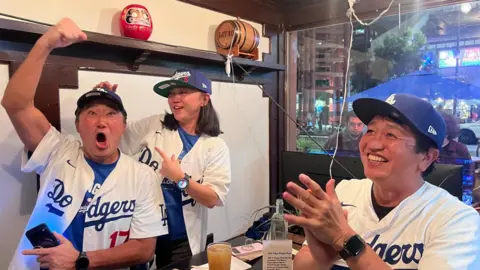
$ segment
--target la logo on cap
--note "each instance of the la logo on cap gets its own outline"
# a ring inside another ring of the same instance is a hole
[[[189,71],[185,71],[183,72],[179,72],[175,73],[173,77],[172,76],[172,80],[177,80],[181,78],[190,77],[191,75]]]
[[[106,93],[108,93],[107,90],[106,90],[102,88],[97,88],[94,90]]]
[[[396,102],[395,98],[395,94],[393,94],[387,98],[385,102],[391,105],[392,105]]]

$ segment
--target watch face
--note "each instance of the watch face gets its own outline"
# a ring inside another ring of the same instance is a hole
[[[183,179],[179,181],[178,182],[178,187],[181,189],[185,189],[187,187],[188,183],[188,181],[184,179]]]
[[[361,236],[356,235],[348,240],[345,245],[345,247],[349,252],[352,256],[356,256],[360,254],[363,250],[365,247],[365,242],[359,237]]]
[[[86,257],[79,257],[77,260],[77,265],[76,263],[77,269],[88,269],[89,263],[89,259]]]

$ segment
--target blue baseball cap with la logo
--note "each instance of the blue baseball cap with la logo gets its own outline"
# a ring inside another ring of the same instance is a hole
[[[393,119],[397,119],[408,126],[413,130],[431,139],[440,151],[446,134],[446,126],[442,117],[429,102],[415,96],[407,94],[393,94],[384,101],[372,98],[361,98],[354,101],[352,106],[355,113],[362,122],[368,125],[375,116],[385,116]]]
[[[77,101],[77,107],[75,115],[78,115],[82,109],[83,109],[91,102],[95,100],[106,100],[110,101],[109,104],[111,104],[126,117],[127,115],[126,111],[123,104],[122,100],[119,95],[112,91],[102,88],[95,88],[83,94]]]
[[[176,88],[189,88],[198,90],[208,94],[212,94],[211,81],[202,73],[198,71],[189,69],[178,69],[174,74],[170,80],[163,81],[156,84],[153,88],[154,92],[164,97],[168,97],[170,91]]]

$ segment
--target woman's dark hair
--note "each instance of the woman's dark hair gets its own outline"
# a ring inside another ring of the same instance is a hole
[[[211,100],[209,100],[206,106],[201,107],[197,124],[196,131],[196,135],[206,134],[212,137],[216,137],[223,133],[220,129],[220,125],[218,116],[212,104]],[[162,122],[163,126],[170,130],[177,130],[179,126],[179,122],[175,119],[173,114],[167,113],[164,118]]]
[[[445,123],[446,127],[446,132],[447,138],[448,140],[452,140],[456,138],[460,135],[460,128],[459,119],[453,115],[443,112],[441,112],[441,115]]]

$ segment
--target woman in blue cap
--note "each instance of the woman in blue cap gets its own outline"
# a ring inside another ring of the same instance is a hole
[[[211,100],[211,81],[198,71],[183,69],[176,71],[171,79],[156,84],[153,90],[159,95],[168,99],[168,103],[172,113],[154,115],[135,122],[128,123],[120,148],[125,153],[135,156],[139,161],[148,165],[158,174],[165,200],[164,219],[164,226],[168,226],[169,234],[157,239],[156,258],[157,269],[171,263],[201,252],[205,249],[207,232],[207,210],[216,206],[223,206],[229,187],[231,176],[229,150],[225,142],[218,137],[221,133],[218,117]],[[105,82],[96,86],[115,91],[116,86]]]

